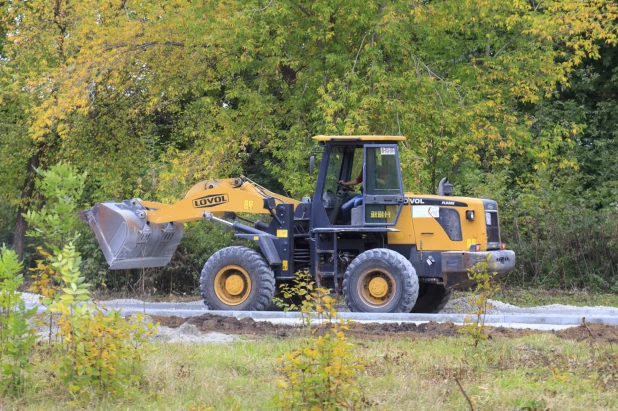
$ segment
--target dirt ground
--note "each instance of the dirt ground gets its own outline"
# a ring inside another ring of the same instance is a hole
[[[564,339],[569,339],[577,341],[588,341],[602,343],[612,343],[610,344],[618,343],[618,327],[604,324],[587,324],[576,327],[569,328],[556,332],[557,336]]]
[[[296,337],[302,335],[303,330],[296,326],[257,321],[249,318],[239,319],[232,317],[225,317],[208,314],[190,318],[153,316],[153,320],[158,322],[163,326],[174,328],[178,327],[184,323],[195,325],[201,333],[218,332],[218,333],[249,336],[269,336],[277,338]],[[454,337],[458,335],[461,327],[451,323],[437,323],[431,322],[418,325],[411,323],[388,323],[384,324],[372,323],[354,323],[346,334],[351,337],[366,339],[408,338],[410,339],[444,337]],[[618,327],[601,324],[586,324],[554,332],[557,337],[565,339],[598,343],[618,343]],[[537,333],[546,333],[552,331],[540,331],[524,329],[515,329],[500,327],[487,327],[489,339],[510,338],[515,338]]]

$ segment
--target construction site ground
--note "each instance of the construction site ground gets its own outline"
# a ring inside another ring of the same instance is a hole
[[[223,317],[211,314],[204,314],[200,316],[184,318],[175,316],[152,316],[161,326],[176,329],[184,325],[180,333],[186,332],[194,327],[201,334],[218,333],[244,337],[249,339],[267,336],[277,338],[300,337],[308,332],[303,327],[285,324],[276,324],[265,321],[256,321],[250,318]],[[423,339],[441,337],[456,337],[461,335],[461,327],[452,323],[438,323],[430,322],[417,325],[413,323],[352,323],[347,333],[349,337],[360,340],[401,339]],[[488,339],[494,339],[507,338],[512,339],[538,333],[553,333],[559,338],[596,343],[618,343],[618,327],[604,324],[596,324],[592,323],[555,331],[546,331],[499,327],[487,327]],[[194,330],[187,333],[194,334]]]

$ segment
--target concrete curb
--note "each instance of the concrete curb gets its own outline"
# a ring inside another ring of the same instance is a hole
[[[520,314],[535,314],[538,316],[569,316],[614,317],[618,317],[618,309],[599,309],[593,308],[581,309],[548,309],[526,308],[493,308],[489,311],[499,311],[501,314],[491,314],[494,315],[509,314],[509,316]],[[145,303],[146,309],[150,310],[175,311],[191,311],[210,312],[203,304],[191,303]],[[144,304],[138,304],[116,303],[106,304],[104,300],[100,302],[108,308],[122,309],[129,308],[143,308]],[[425,314],[430,316],[443,315],[466,315],[464,314],[445,314]],[[346,311],[340,311],[339,315],[348,314],[365,314],[363,313],[350,313]],[[276,314],[283,314],[283,311],[275,311]],[[386,316],[391,314],[382,314]],[[405,316],[410,314],[401,314]]]
[[[151,315],[187,317],[199,316],[205,314],[211,314],[219,316],[234,317],[239,319],[250,318],[257,321],[300,320],[300,314],[296,312],[236,311],[214,311],[191,309],[156,309],[133,307],[121,307],[123,314],[128,315],[139,313],[143,313]],[[462,325],[468,315],[462,314],[419,314],[387,313],[383,314],[340,312],[339,318],[365,322],[413,322],[417,323],[432,322],[451,322]],[[577,315],[555,316],[487,314],[485,318],[485,324],[520,324],[543,325],[577,326],[582,324],[582,316]],[[585,317],[587,323],[598,323],[618,326],[618,317],[593,315]]]
[[[614,316],[618,317],[618,309],[599,309],[595,308],[579,309],[551,309],[529,308],[500,308],[496,310],[506,313],[523,314],[535,314],[539,315],[540,312],[545,315],[568,315],[595,316],[599,316],[601,311],[603,317],[608,316],[612,317]],[[585,320],[588,320],[587,316]]]
[[[581,325],[584,316],[587,323],[597,323],[618,326],[618,310],[603,310],[600,314],[599,310],[583,310],[576,313],[571,310],[543,310],[544,315],[540,315],[529,309],[504,309],[505,314],[486,314],[485,319],[485,325],[506,326],[512,324],[518,328],[526,325],[535,326],[557,326],[564,327]],[[297,312],[265,311],[211,311],[198,304],[148,303],[144,305],[130,304],[102,304],[109,309],[120,309],[124,315],[140,313],[162,316],[193,317],[205,314],[238,318],[236,319],[250,318],[256,321],[267,321],[292,324],[296,322],[300,323],[301,315]],[[338,312],[339,318],[362,322],[401,322],[418,323],[435,322],[439,323],[450,322],[457,324],[463,324],[468,314],[446,314],[374,313]],[[38,313],[46,312],[46,308],[38,305]],[[33,308],[36,304],[26,304]]]

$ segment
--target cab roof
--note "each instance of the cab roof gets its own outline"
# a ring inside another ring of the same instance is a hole
[[[383,136],[369,135],[347,136],[331,136],[319,135],[312,138],[320,142],[331,141],[346,141],[350,142],[355,141],[405,141],[406,138],[403,136]]]

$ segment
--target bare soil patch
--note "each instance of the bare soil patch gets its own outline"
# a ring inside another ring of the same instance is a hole
[[[153,320],[167,327],[176,328],[185,323],[195,325],[201,333],[220,332],[218,333],[252,336],[269,336],[277,338],[294,337],[302,335],[303,329],[298,326],[258,321],[248,318],[239,319],[232,317],[226,317],[209,314],[205,314],[200,316],[185,318],[173,316],[152,316]],[[445,323],[430,322],[417,325],[413,323],[353,323],[346,334],[351,337],[373,340],[393,338],[408,338],[412,339],[421,338],[454,337],[460,335],[459,331],[462,327],[449,322]],[[516,338],[545,331],[521,329],[513,329],[501,327],[487,327],[489,339],[508,338]]]
[[[578,341],[587,341],[597,343],[618,343],[618,327],[605,324],[587,323],[587,324],[558,331],[556,334],[560,338]]]
[[[203,333],[214,332],[239,335],[251,335],[280,337],[297,336],[301,330],[300,327],[290,325],[278,324],[267,322],[256,321],[250,318],[239,319],[232,317],[227,317],[210,314],[204,314],[200,316],[186,318],[174,316],[163,316],[151,315],[153,321],[159,322],[160,325],[172,328],[176,328],[185,323],[195,325],[199,331]]]

